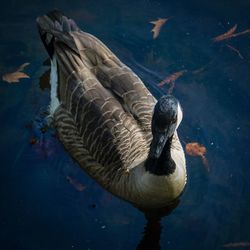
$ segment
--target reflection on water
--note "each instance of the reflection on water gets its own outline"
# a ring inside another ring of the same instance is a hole
[[[162,227],[161,220],[166,216],[170,215],[173,210],[177,207],[179,203],[179,199],[175,201],[172,204],[167,207],[159,209],[150,210],[150,209],[147,210],[143,209],[139,209],[142,213],[143,211],[146,220],[146,224],[145,224],[143,236],[136,249],[139,250],[160,250],[161,248],[160,242],[161,236]]]
[[[51,1],[11,0],[1,4],[0,43],[0,74],[9,72],[26,62],[31,62],[25,71],[31,78],[22,80],[17,85],[0,82],[0,107],[1,129],[0,139],[1,167],[0,240],[3,249],[116,249],[173,249],[220,249],[225,243],[250,241],[249,154],[250,137],[249,104],[250,59],[249,34],[217,44],[212,43],[212,38],[227,31],[237,23],[239,31],[250,28],[249,12],[249,1],[211,1],[203,2],[195,0],[170,2],[157,0],[126,1],[122,0],[105,0],[95,4],[91,1]],[[208,173],[199,159],[187,155],[188,183],[180,203],[169,215],[161,218],[160,214],[143,213],[130,205],[109,194],[80,170],[64,150],[51,129],[43,132],[43,120],[34,122],[41,113],[41,107],[47,107],[49,100],[47,66],[43,62],[48,58],[38,36],[35,18],[56,7],[76,20],[81,28],[95,35],[105,43],[127,64],[139,75],[153,94],[158,98],[167,91],[169,86],[164,86],[160,89],[157,84],[170,74],[183,70],[189,71],[175,82],[173,93],[181,102],[184,112],[184,119],[179,130],[180,140],[186,142],[198,142],[206,146],[208,160],[212,170]],[[170,16],[174,17],[161,30],[159,37],[153,41],[150,31],[152,27],[149,21]],[[68,175],[86,188],[79,192],[67,179]],[[228,45],[238,49],[244,59],[229,49]],[[31,145],[30,140],[34,135],[39,143]],[[42,125],[34,128],[38,124]]]

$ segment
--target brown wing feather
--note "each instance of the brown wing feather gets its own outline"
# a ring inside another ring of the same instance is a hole
[[[58,130],[63,136],[60,137],[66,147],[83,168],[89,163],[85,160],[79,155],[84,155],[93,159],[99,167],[99,171],[104,171],[101,176],[111,178],[116,174],[128,169],[135,160],[143,157],[147,154],[151,138],[151,120],[153,108],[155,104],[155,100],[138,77],[113,54],[105,45],[92,35],[81,31],[76,28],[70,31],[70,25],[65,25],[66,28],[57,23],[50,22],[48,26],[44,25],[41,30],[41,34],[48,33],[54,37],[49,43],[46,42],[47,36],[42,37],[48,48],[51,52],[51,41],[53,42],[53,50],[58,62],[59,78],[59,85],[58,94],[61,105],[59,109],[55,114],[55,123]],[[40,26],[48,21],[46,16],[38,20]]]
[[[126,111],[121,103],[117,100],[116,96],[110,89],[105,88],[95,75],[95,69],[90,66],[90,61],[81,59],[87,55],[82,54],[82,58],[77,54],[69,49],[62,42],[57,42],[55,48],[60,74],[60,79],[66,79],[59,83],[59,96],[61,104],[74,121],[79,137],[82,138],[83,146],[96,161],[100,165],[104,166],[109,177],[120,169],[126,170],[136,159],[141,157],[147,152],[149,144],[147,141],[146,133],[130,113]],[[56,119],[56,125],[59,130],[66,131],[72,129],[65,121],[69,120]],[[61,139],[65,145],[70,145],[72,142],[64,138]]]

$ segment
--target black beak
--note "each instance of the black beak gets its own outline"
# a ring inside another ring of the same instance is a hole
[[[170,127],[170,125],[166,130],[162,131],[158,131],[154,133],[152,142],[151,143],[150,152],[149,154],[151,158],[158,159],[160,156],[167,141],[172,135]]]

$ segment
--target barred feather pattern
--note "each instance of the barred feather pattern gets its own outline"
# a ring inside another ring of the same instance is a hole
[[[150,145],[152,139],[151,126],[152,115],[156,100],[147,89],[143,83],[135,73],[118,59],[104,44],[91,34],[81,31],[73,21],[64,17],[60,13],[56,12],[46,16],[40,17],[38,21],[40,33],[46,48],[51,56],[52,51],[58,65],[58,97],[60,104],[54,113],[54,123],[60,139],[69,153],[89,175],[95,179],[108,190],[118,196],[135,204],[149,206],[161,206],[174,199],[181,193],[186,181],[185,157],[176,132],[175,133],[170,153],[176,154],[172,157],[181,167],[172,175],[158,177],[147,172],[143,166],[148,154]]]
[[[96,39],[88,34],[83,34],[85,37],[79,40],[87,42],[89,37],[91,41],[87,44],[88,48],[79,50],[79,55],[70,49],[61,41],[56,43],[55,50],[58,63],[60,65],[59,72],[59,78],[60,82],[59,91],[59,97],[61,105],[61,112],[54,113],[56,127],[65,136],[60,138],[67,149],[85,170],[88,171],[83,155],[79,160],[80,149],[84,148],[81,155],[87,154],[93,158],[96,163],[95,173],[95,177],[102,176],[99,182],[107,188],[107,182],[109,187],[117,174],[116,180],[125,172],[129,170],[134,161],[139,158],[148,153],[150,143],[152,139],[151,130],[151,122],[153,109],[155,104],[155,100],[138,77],[126,66],[105,47],[106,55],[100,54],[96,54],[92,51],[100,51],[100,46],[96,44]],[[72,137],[66,137],[67,132],[73,130],[75,141],[82,141],[82,147],[77,147],[73,142]],[[63,117],[66,113],[62,111],[67,111],[67,117]],[[73,146],[76,150],[71,150]],[[89,171],[93,172],[93,168]]]

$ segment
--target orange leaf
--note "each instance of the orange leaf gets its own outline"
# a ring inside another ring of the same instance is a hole
[[[187,154],[191,156],[200,156],[202,160],[204,166],[207,170],[209,173],[210,169],[207,158],[205,157],[206,151],[206,150],[205,146],[203,146],[196,142],[192,142],[194,143],[187,143],[185,149]]]
[[[154,26],[152,30],[150,31],[153,32],[153,38],[156,39],[159,35],[162,25],[166,23],[169,19],[170,18],[158,18],[158,20],[156,21],[150,21],[151,24],[154,24]]]
[[[186,72],[188,71],[186,70],[183,70],[176,72],[167,77],[157,85],[160,87],[163,86],[163,85],[172,83],[174,82]]]
[[[233,27],[226,32],[221,35],[217,36],[211,40],[215,41],[213,42],[218,42],[222,41],[226,39],[229,39],[231,36],[232,38],[233,32],[234,34],[237,28],[237,24],[236,23]]]
[[[66,178],[69,182],[69,183],[73,185],[75,189],[81,192],[82,191],[86,188],[86,187],[71,177],[70,176],[66,176]]]
[[[4,80],[2,81],[5,81],[9,83],[15,83],[19,82],[19,79],[25,78],[29,78],[29,76],[23,72],[12,72],[14,73],[10,73],[3,75],[2,79]]]
[[[18,71],[23,71],[25,67],[27,67],[30,63],[27,62],[25,63],[20,66],[19,67],[17,70]]]
[[[192,156],[203,156],[206,152],[206,148],[198,143],[196,142],[192,142],[194,143],[187,143],[186,146],[186,153]]]
[[[10,83],[15,83],[19,82],[19,79],[26,78],[31,78],[25,73],[20,71],[22,71],[28,64],[29,66],[29,63],[25,63],[21,65],[16,71],[11,73],[7,73],[2,76],[2,80],[7,82]]]

